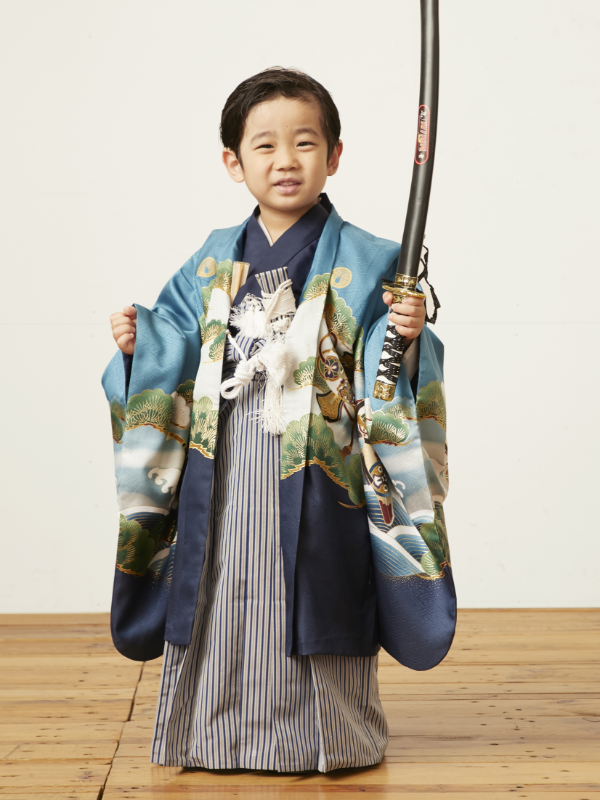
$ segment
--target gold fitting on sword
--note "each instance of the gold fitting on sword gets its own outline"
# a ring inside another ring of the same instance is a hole
[[[421,298],[425,298],[424,294],[416,289],[417,281],[417,276],[397,275],[394,282],[382,281],[382,287],[384,291],[388,291],[392,293],[394,297],[394,303],[402,302],[405,297],[410,296]]]
[[[373,391],[373,397],[385,401],[389,401],[393,400],[395,391],[395,386],[392,384],[384,383],[378,380],[375,383]]]
[[[384,279],[382,283],[384,287],[391,287],[387,290],[394,291],[403,288],[411,290],[415,290],[417,283],[417,276],[412,276],[401,274],[396,276],[393,283],[391,283]]]

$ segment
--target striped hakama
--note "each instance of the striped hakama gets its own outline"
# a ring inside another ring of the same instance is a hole
[[[259,372],[237,397],[221,405],[209,529],[191,644],[178,646],[166,641],[151,761],[163,765],[217,769],[246,768],[286,772],[366,766],[381,762],[387,743],[387,725],[380,701],[377,680],[377,657],[352,657],[321,655],[285,656],[285,591],[279,525],[279,503],[280,437],[263,431],[255,417],[263,402],[264,380]],[[235,368],[236,353],[228,346],[223,378],[229,377]],[[235,337],[247,353],[255,342]]]

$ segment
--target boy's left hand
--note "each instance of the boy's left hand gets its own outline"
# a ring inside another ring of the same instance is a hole
[[[409,341],[411,341],[418,337],[424,325],[426,314],[424,304],[424,299],[409,296],[404,299],[402,303],[393,303],[393,296],[391,292],[384,292],[383,296],[383,300],[386,305],[390,306],[389,320],[396,325],[396,330]]]

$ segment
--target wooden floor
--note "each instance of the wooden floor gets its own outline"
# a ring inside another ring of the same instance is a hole
[[[140,665],[118,656],[111,643],[107,615],[0,615],[0,800],[49,797],[58,800],[158,800],[255,798],[313,800],[329,795],[336,800],[389,800],[401,796],[410,800],[429,800],[442,795],[445,800],[547,797],[551,800],[600,800],[600,610],[471,611],[460,612],[457,637],[447,660],[431,672],[419,673],[404,669],[382,653],[379,672],[381,694],[390,725],[390,741],[384,762],[377,767],[324,774],[283,775],[244,771],[225,773],[160,767],[149,764],[149,748],[161,662]]]

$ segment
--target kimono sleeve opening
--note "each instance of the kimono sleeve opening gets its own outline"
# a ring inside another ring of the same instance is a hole
[[[149,388],[159,388],[170,393],[176,389],[179,384],[195,377],[200,359],[200,342],[199,319],[202,312],[202,302],[198,289],[189,279],[195,268],[196,255],[187,262],[165,285],[152,309],[136,304],[138,318],[135,350],[133,356],[117,352],[105,371],[102,380],[103,387],[109,403],[115,395],[125,404],[130,396]]]
[[[137,330],[134,357],[124,358],[119,351],[103,375],[103,386],[111,406],[120,526],[111,611],[111,633],[117,651],[134,660],[148,660],[160,656],[163,650],[167,608],[176,543],[178,491],[187,456],[193,388],[200,357],[199,294],[187,275],[195,268],[192,259],[166,284],[152,310],[137,304]]]
[[[442,505],[447,492],[446,419],[443,374],[443,345],[426,326],[419,337],[418,367],[412,381],[403,364],[393,400],[385,403],[372,396],[387,323],[387,312],[374,321],[367,335],[364,355],[366,391],[369,415],[364,444],[375,469],[379,469],[386,479],[367,495],[377,595],[379,642],[389,654],[403,665],[416,670],[429,670],[444,658],[452,643],[456,621],[456,599]],[[380,510],[382,505],[387,506],[387,520]]]

